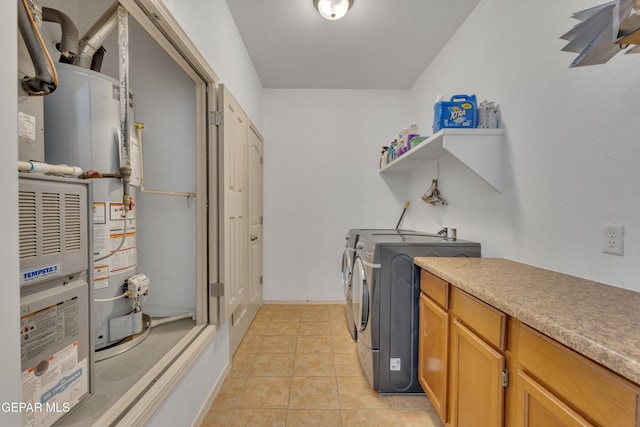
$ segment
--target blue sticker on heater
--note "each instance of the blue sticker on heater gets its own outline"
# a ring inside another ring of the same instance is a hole
[[[58,394],[62,393],[72,384],[82,377],[83,372],[81,367],[70,375],[64,377],[53,387],[41,395],[40,402],[45,403]]]
[[[44,280],[53,277],[60,275],[60,263],[55,263],[53,264],[40,266],[33,268],[22,270],[20,274],[20,284],[24,285]]]

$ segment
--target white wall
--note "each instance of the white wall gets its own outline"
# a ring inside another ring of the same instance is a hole
[[[4,349],[0,354],[0,376],[2,383],[0,390],[0,402],[20,402],[22,396],[20,375],[21,371],[19,329],[19,289],[17,281],[19,272],[18,247],[18,201],[16,196],[18,189],[18,178],[16,172],[16,162],[18,158],[17,95],[17,13],[16,2],[10,2],[2,6],[3,12],[0,16],[0,35],[5,44],[6,51],[0,71],[0,84],[3,101],[0,105],[0,133],[2,141],[0,145],[0,196],[4,208],[0,211],[2,243],[0,247],[0,274],[3,283],[2,296],[0,300],[0,340]],[[0,415],[0,425],[20,425],[20,413],[10,413],[2,411]]]
[[[448,224],[459,226],[459,237],[482,242],[483,256],[504,257],[622,287],[640,290],[640,190],[638,168],[640,161],[640,102],[639,55],[618,55],[605,65],[568,69],[576,55],[560,51],[566,42],[557,38],[578,22],[570,17],[572,13],[603,2],[599,1],[545,1],[534,6],[522,0],[483,0],[411,89],[414,115],[427,131],[433,119],[433,102],[438,94],[476,93],[480,99],[487,98],[500,104],[505,126],[509,177],[505,194],[498,194],[456,160],[449,157],[440,163],[439,185],[450,205],[444,207],[434,207],[421,202],[420,196],[430,184],[430,179],[417,170],[412,174],[409,188],[412,207],[408,214],[408,225],[429,231]],[[605,223],[623,224],[625,228],[624,257],[602,254],[602,228]],[[433,164],[423,168],[433,176],[436,170]]]
[[[129,26],[130,86],[135,96],[135,121],[145,124],[143,134],[145,189],[196,193],[196,128],[195,122],[196,106],[195,83],[147,33],[134,19],[130,19]],[[152,316],[168,316],[195,311],[196,255],[196,207],[200,200],[192,199],[188,202],[185,197],[145,194],[137,190],[135,197],[137,221],[138,271],[147,275],[150,280],[150,293],[144,304],[145,312]],[[115,31],[105,44],[107,51],[101,72],[118,79],[117,35]]]
[[[395,228],[406,199],[406,183],[399,182],[394,178],[384,178],[377,173],[381,147],[396,137],[397,130],[410,124],[408,120],[410,103],[409,91],[363,90],[286,90],[267,89],[264,96],[265,137],[264,176],[265,191],[264,200],[264,300],[335,301],[344,299],[340,276],[340,265],[345,235],[349,228]]]
[[[186,2],[179,0],[162,0],[212,67],[222,83],[226,85],[241,105],[253,123],[262,131],[263,126],[262,87],[261,83],[228,8],[225,0],[195,0]]]

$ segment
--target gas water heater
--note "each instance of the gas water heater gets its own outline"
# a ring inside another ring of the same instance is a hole
[[[140,340],[145,338],[148,331],[147,321],[143,321],[142,304],[148,290],[148,278],[137,273],[136,212],[134,204],[127,210],[123,202],[123,186],[118,178],[92,179],[92,211],[93,237],[91,246],[93,251],[93,279],[95,334],[96,351],[122,345],[124,339],[134,337]],[[73,65],[58,63],[57,68],[59,82],[58,89],[44,99],[45,158],[48,163],[75,165],[85,170],[112,173],[118,171],[121,165],[120,155],[122,146],[120,124],[120,87],[118,81],[98,72]],[[129,109],[133,111],[133,96],[129,94]],[[136,196],[132,187],[130,196]]]

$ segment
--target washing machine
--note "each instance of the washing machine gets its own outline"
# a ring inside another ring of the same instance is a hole
[[[363,371],[373,388],[383,394],[418,393],[423,392],[418,380],[419,297],[419,268],[414,265],[413,258],[418,256],[461,257],[481,257],[481,247],[479,243],[460,240],[449,240],[440,236],[411,234],[392,235],[373,232],[360,234],[356,247],[356,255],[353,266],[352,280],[352,309],[356,324],[358,353]]]
[[[361,234],[365,234],[400,235],[408,234],[429,235],[424,233],[411,230],[381,229],[350,229],[345,236],[345,247],[342,258],[341,265],[341,276],[342,284],[346,301],[346,313],[347,325],[349,332],[355,341],[357,337],[356,325],[354,320],[352,298],[352,274],[356,251],[356,245]]]

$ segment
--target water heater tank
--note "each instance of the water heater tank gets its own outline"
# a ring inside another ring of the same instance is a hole
[[[44,115],[45,133],[45,158],[48,163],[78,166],[85,171],[93,170],[105,173],[116,173],[120,166],[120,87],[118,81],[100,73],[73,65],[57,63],[59,85],[55,92],[45,98]],[[137,273],[136,223],[135,208],[124,212],[122,184],[118,179],[94,179],[93,186],[93,245],[94,267],[93,282],[95,302],[95,341],[97,350],[115,344],[125,338],[140,332],[142,328],[142,314],[131,298],[113,298],[123,295],[126,279]],[[133,98],[130,94],[129,101],[132,108]],[[133,187],[130,194],[135,195]]]

